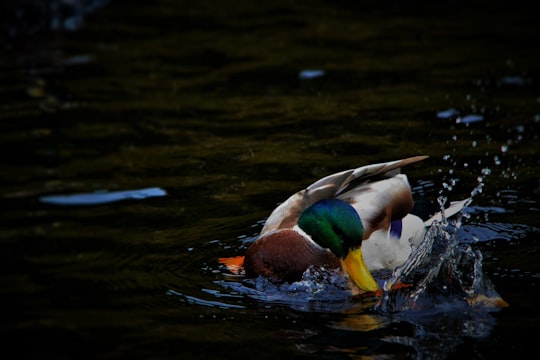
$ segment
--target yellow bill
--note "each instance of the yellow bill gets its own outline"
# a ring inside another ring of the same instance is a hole
[[[366,291],[376,291],[379,287],[376,281],[364,263],[361,248],[356,248],[358,249],[351,250],[346,257],[347,258],[341,260],[342,267],[348,274],[351,279],[361,290]]]

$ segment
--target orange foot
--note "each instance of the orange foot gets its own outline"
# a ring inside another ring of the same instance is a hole
[[[399,281],[394,284],[391,285],[390,290],[390,291],[394,291],[409,287],[414,286],[411,284],[409,284]],[[381,296],[384,294],[384,290],[380,288],[376,291],[376,295],[380,297]]]

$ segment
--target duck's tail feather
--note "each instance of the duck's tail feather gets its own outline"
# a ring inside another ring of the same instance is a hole
[[[235,257],[230,257],[220,258],[218,259],[219,263],[225,266],[227,270],[231,272],[232,273],[237,275],[241,273],[244,261],[244,256],[237,256]]]
[[[435,220],[439,222],[443,220],[443,215],[445,220],[446,219],[458,213],[471,203],[472,199],[468,198],[460,201],[455,201],[450,203],[450,206],[442,211],[437,212],[436,214],[424,222],[425,226],[428,227],[432,225]]]

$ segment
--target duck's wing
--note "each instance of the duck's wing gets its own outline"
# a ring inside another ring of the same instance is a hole
[[[292,229],[296,224],[301,213],[308,207],[320,200],[334,197],[351,176],[354,170],[350,169],[339,173],[333,174],[319,180],[313,184],[289,197],[287,200],[274,209],[266,221],[260,235],[261,236],[269,232],[285,229]]]
[[[389,162],[368,165],[354,169],[350,179],[348,180],[340,190],[339,193],[343,193],[357,187],[361,184],[378,181],[379,180],[393,177],[396,175],[401,173],[401,168],[410,164],[421,161],[429,157],[430,156],[422,155]]]
[[[390,178],[400,173],[400,168],[409,164],[420,161],[428,157],[426,156],[417,156],[400,160],[370,165],[344,171],[330,175],[318,180],[306,188],[294,194],[276,208],[271,214],[267,220],[261,232],[261,236],[266,233],[283,229],[289,229],[295,226],[299,217],[303,210],[320,200],[327,198],[334,198],[341,194],[343,195],[352,189],[356,189],[359,185],[368,183],[385,178]]]

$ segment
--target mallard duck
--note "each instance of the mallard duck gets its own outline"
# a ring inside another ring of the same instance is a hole
[[[415,215],[409,213],[414,205],[411,189],[406,175],[401,173],[402,167],[425,159],[429,156],[416,156],[399,160],[369,165],[336,173],[323,178],[291,196],[274,210],[267,219],[258,237],[250,246],[244,256],[233,259],[221,259],[222,263],[234,267],[243,266],[246,278],[262,276],[281,282],[299,281],[306,269],[313,265],[331,268],[342,268],[356,286],[363,292],[377,291],[379,287],[372,275],[373,271],[384,269],[392,270],[406,261],[415,246],[420,245],[428,225],[443,214],[438,215],[426,221]],[[463,207],[464,201],[452,205],[443,215],[449,216],[459,211]]]

